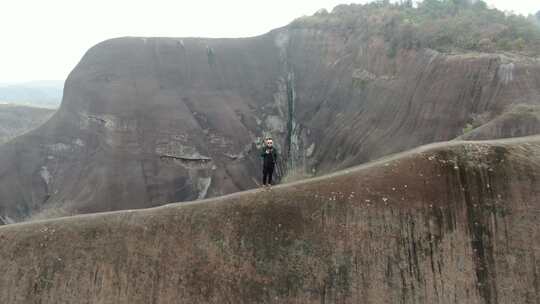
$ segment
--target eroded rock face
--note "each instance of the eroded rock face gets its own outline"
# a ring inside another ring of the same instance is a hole
[[[170,205],[152,209],[80,216],[47,221],[10,225],[0,228],[0,303],[175,303],[179,300],[189,303],[535,303],[539,301],[538,287],[540,229],[538,218],[540,199],[540,137],[490,142],[456,142],[429,146],[322,178],[276,187],[269,191],[252,191],[194,203]]]
[[[465,126],[477,116],[492,120],[513,103],[536,105],[540,103],[540,65],[537,60],[516,55],[480,54],[443,54],[427,49],[402,49],[390,58],[386,51],[387,45],[382,37],[365,38],[364,29],[317,29],[288,26],[258,37],[241,39],[123,38],[106,41],[91,48],[68,78],[61,108],[51,121],[39,129],[0,149],[0,213],[19,221],[29,217],[39,218],[70,214],[155,206],[166,203],[220,195],[254,187],[260,178],[260,162],[257,153],[262,136],[272,135],[282,153],[277,175],[285,180],[326,173],[430,142],[449,140],[461,135]]]

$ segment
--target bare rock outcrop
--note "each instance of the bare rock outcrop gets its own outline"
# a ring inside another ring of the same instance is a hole
[[[0,226],[0,303],[9,303],[195,303],[535,303],[540,301],[539,287],[540,227],[540,137],[534,137],[484,142],[456,142],[432,145],[318,178],[276,187],[269,191],[254,190],[193,203],[173,204],[152,209],[77,216],[51,220]]]

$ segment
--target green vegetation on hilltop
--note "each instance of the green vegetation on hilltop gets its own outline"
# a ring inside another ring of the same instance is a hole
[[[506,51],[517,52],[524,55],[535,56],[540,55],[540,28],[536,23],[540,15],[525,17],[520,15],[510,14],[494,9],[489,8],[484,1],[462,0],[425,0],[414,7],[410,1],[397,4],[384,0],[364,4],[338,5],[330,14],[323,9],[312,16],[299,18],[291,23],[291,28],[310,28],[343,30],[350,32],[359,33],[367,38],[377,36],[383,37],[390,46],[388,55],[394,55],[401,47],[405,49],[427,47],[443,52],[475,51],[486,52]]]

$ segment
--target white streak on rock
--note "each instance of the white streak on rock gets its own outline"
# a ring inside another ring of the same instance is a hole
[[[506,85],[514,80],[513,74],[514,68],[515,67],[514,63],[509,63],[507,64],[502,64],[499,66],[498,73],[497,73],[499,78],[502,83]]]
[[[315,147],[315,143],[312,143],[306,150],[306,155],[307,157],[311,157],[313,154]]]
[[[40,171],[40,175],[48,187],[52,180],[52,176],[48,170],[46,166],[43,166]]]
[[[197,187],[199,191],[199,194],[197,199],[203,199],[206,197],[207,193],[208,190],[211,183],[211,177],[207,177],[205,178],[199,178],[197,182]]]

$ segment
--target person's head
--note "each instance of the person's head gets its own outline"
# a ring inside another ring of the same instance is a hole
[[[266,140],[266,144],[268,147],[272,147],[273,145],[273,141],[271,137],[268,137]]]

